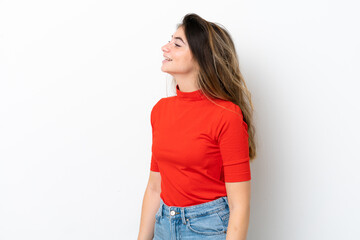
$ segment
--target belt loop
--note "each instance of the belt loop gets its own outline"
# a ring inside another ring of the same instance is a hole
[[[185,226],[186,224],[186,222],[184,209],[183,206],[181,209],[180,207],[182,221]]]

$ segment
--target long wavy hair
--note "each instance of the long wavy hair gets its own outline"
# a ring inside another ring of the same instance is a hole
[[[249,156],[251,162],[256,156],[255,129],[253,123],[253,105],[251,99],[251,94],[247,88],[243,77],[240,71],[238,58],[233,41],[229,33],[224,27],[204,19],[198,15],[193,13],[189,13],[184,16],[182,22],[176,25],[176,28],[183,27],[184,32],[194,59],[198,64],[199,70],[196,84],[198,89],[200,89],[209,100],[216,104],[211,98],[220,99],[230,101],[239,106],[242,112],[244,120],[248,127]],[[172,77],[172,83],[175,88],[176,80]]]

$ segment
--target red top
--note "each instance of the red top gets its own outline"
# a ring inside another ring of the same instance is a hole
[[[171,206],[184,207],[208,202],[227,195],[225,186],[225,182],[236,182],[247,181],[251,179],[249,159],[249,153],[247,125],[243,120],[243,116],[239,106],[231,102],[212,98],[216,105],[207,99],[200,89],[192,92],[181,92],[176,84],[177,96],[162,98],[155,104],[151,111],[152,141],[152,153],[150,171],[161,172],[161,197],[166,205]]]

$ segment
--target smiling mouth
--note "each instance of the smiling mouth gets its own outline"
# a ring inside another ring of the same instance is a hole
[[[173,60],[165,59],[161,62],[165,63],[163,62],[171,62]]]
[[[172,61],[172,59],[168,58],[170,57],[164,56],[164,60],[168,61]]]

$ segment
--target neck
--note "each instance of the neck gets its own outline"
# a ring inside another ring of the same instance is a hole
[[[186,92],[179,89],[179,85],[177,83],[176,88],[177,97],[179,100],[192,101],[206,100],[206,96],[204,95],[200,89],[192,91],[190,91]]]
[[[178,84],[180,91],[185,92],[190,92],[199,90],[199,89],[196,85],[197,75],[193,74],[186,74],[188,75],[174,76],[177,86]]]

